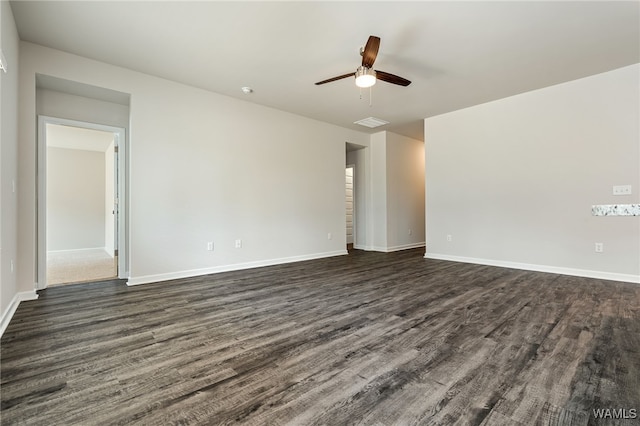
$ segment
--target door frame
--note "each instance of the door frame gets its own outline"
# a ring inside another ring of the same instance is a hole
[[[38,115],[38,130],[36,206],[37,215],[36,236],[36,277],[35,290],[41,290],[47,287],[46,275],[47,269],[47,231],[46,227],[47,217],[47,153],[46,128],[47,124],[68,126],[109,132],[114,134],[114,144],[117,148],[117,184],[115,188],[116,195],[115,206],[115,218],[116,234],[114,235],[116,247],[118,251],[118,278],[123,279],[128,278],[127,264],[128,254],[126,250],[127,246],[127,210],[126,201],[127,197],[126,168],[126,137],[125,128],[42,115]]]

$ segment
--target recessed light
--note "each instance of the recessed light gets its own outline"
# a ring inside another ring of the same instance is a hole
[[[253,89],[250,87],[244,86],[246,87],[242,87],[241,89],[244,94],[249,94],[253,93]]]

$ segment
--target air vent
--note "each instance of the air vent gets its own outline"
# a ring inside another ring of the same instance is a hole
[[[369,117],[355,122],[353,123],[356,124],[371,128],[375,128],[389,123],[390,122],[377,118],[373,117]]]

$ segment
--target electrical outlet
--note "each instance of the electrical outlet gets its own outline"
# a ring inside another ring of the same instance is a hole
[[[242,248],[242,240],[240,239],[236,239],[235,242],[235,248]]]
[[[599,253],[603,253],[604,250],[603,243],[595,243],[595,252]]]
[[[330,233],[327,234],[327,239],[330,240],[332,239],[332,234]]]
[[[14,271],[14,261],[12,260],[10,260],[10,272],[13,273]]]
[[[446,237],[447,242],[452,242],[452,235],[448,234]]]
[[[412,229],[408,229],[408,235],[411,236],[412,234]]]
[[[630,185],[615,185],[617,186],[613,186],[613,195],[631,195],[632,193],[632,186]]]
[[[208,242],[207,245],[207,250],[209,251],[213,251],[214,247],[214,246],[213,242]]]

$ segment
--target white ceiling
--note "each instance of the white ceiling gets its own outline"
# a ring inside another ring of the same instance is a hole
[[[12,1],[12,8],[21,39],[320,120],[370,133],[383,129],[423,139],[423,118],[640,62],[640,10],[638,1],[538,2],[505,1],[491,2],[244,2],[180,1],[106,2]],[[362,99],[351,78],[316,87],[313,82],[354,71],[361,61],[358,50],[371,34],[381,37],[380,50],[374,68],[405,77],[414,83],[405,88],[380,82],[373,87],[373,106],[369,106],[369,90],[363,90]],[[391,123],[374,130],[352,124],[371,115]],[[246,96],[239,90],[243,86],[253,87],[254,93]]]
[[[46,139],[48,147],[52,147],[90,151],[105,152],[114,140],[114,134],[112,133],[103,131],[55,124],[47,124],[46,131]]]

